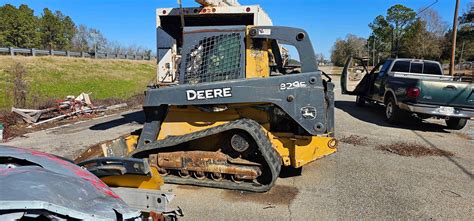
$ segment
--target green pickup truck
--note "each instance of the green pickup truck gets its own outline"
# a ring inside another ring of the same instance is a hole
[[[464,82],[451,76],[444,75],[441,65],[435,61],[399,58],[395,59],[388,59],[378,64],[369,72],[364,59],[352,57],[347,60],[341,78],[341,83],[342,93],[357,96],[356,103],[357,106],[362,106],[367,102],[374,102],[385,106],[385,118],[389,123],[394,124],[409,120],[411,115],[424,119],[433,117],[441,119],[445,119],[448,128],[458,130],[463,129],[468,120],[474,117],[474,87],[472,82]]]

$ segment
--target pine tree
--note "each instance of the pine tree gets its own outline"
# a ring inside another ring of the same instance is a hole
[[[40,25],[41,43],[44,48],[51,49],[59,50],[70,49],[72,46],[72,40],[75,34],[75,25],[71,18],[68,16],[63,15],[60,11],[53,12],[46,8],[43,10],[43,14],[40,20]]]
[[[12,47],[31,48],[39,46],[39,36],[37,27],[38,19],[34,15],[34,11],[25,5],[21,5],[18,9],[13,5],[7,4],[0,8],[0,20],[2,21],[0,24],[0,45],[5,46]]]

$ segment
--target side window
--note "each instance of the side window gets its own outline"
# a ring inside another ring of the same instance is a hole
[[[380,63],[374,67],[372,71],[372,73],[378,75],[378,77],[382,77],[383,76],[383,72],[381,72],[383,65],[383,63]]]
[[[412,62],[411,64],[410,73],[419,73],[419,74],[423,73],[423,63]]]
[[[410,70],[410,61],[396,61],[391,71],[394,72],[409,72]]]
[[[424,62],[424,66],[423,73],[426,74],[438,75],[442,75],[442,72],[440,67],[437,63],[431,62]]]
[[[378,77],[381,78],[385,75],[386,75],[387,72],[392,62],[391,60],[387,60],[385,63],[381,64],[379,71]]]

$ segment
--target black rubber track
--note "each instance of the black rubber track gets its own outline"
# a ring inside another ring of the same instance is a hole
[[[271,182],[267,184],[259,184],[251,182],[236,183],[229,180],[215,181],[208,179],[204,180],[200,180],[192,178],[183,178],[172,175],[168,175],[163,177],[166,183],[167,183],[202,186],[206,187],[228,189],[253,192],[265,192],[271,189],[279,175],[281,168],[281,157],[273,147],[260,124],[250,119],[241,119],[208,129],[180,136],[169,137],[163,140],[155,141],[145,145],[144,148],[137,149],[130,154],[132,157],[145,158],[150,154],[154,154],[158,153],[160,149],[174,146],[198,139],[235,129],[246,131],[255,141],[261,154],[264,158],[271,173]]]

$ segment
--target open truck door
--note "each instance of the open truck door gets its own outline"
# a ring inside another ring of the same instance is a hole
[[[362,95],[366,93],[367,83],[367,77],[369,72],[367,66],[367,59],[355,57],[350,56],[347,60],[344,67],[341,78],[341,84],[342,94],[355,95]]]

